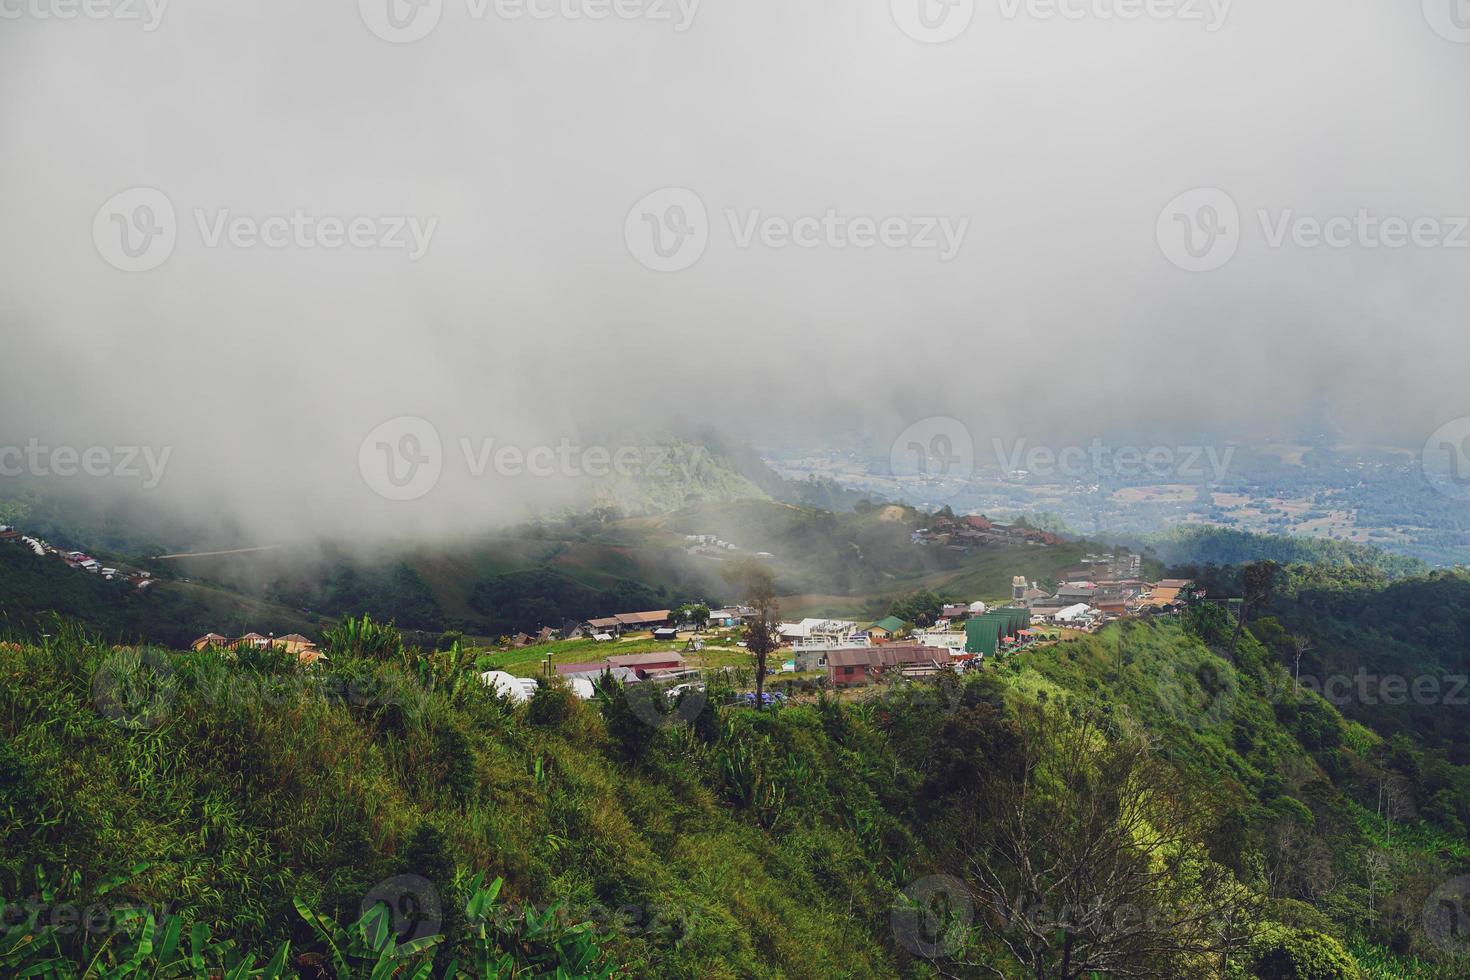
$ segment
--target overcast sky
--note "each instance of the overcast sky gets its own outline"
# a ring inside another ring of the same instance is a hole
[[[754,441],[865,428],[881,440],[930,415],[955,415],[976,433],[1072,444],[1139,428],[1185,440],[1223,432],[1288,432],[1323,406],[1347,436],[1416,445],[1445,420],[1470,414],[1465,375],[1470,276],[1470,110],[1470,28],[1459,28],[1452,0],[1419,3],[1069,0],[1063,18],[1044,0],[919,5],[920,0],[530,0],[481,6],[478,0],[172,3],[94,0],[73,20],[70,0],[0,0],[0,305],[5,361],[0,442],[170,448],[161,494],[182,507],[223,507],[248,522],[333,533],[391,523],[448,525],[516,514],[563,489],[556,480],[474,480],[458,441],[527,447],[705,422]],[[443,442],[443,480],[413,504],[385,500],[361,475],[364,438],[403,415],[429,420]],[[1322,245],[1300,219],[1340,219]]]

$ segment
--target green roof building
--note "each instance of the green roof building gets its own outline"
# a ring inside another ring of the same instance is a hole
[[[1002,619],[988,614],[968,620],[965,625],[966,631],[966,652],[986,656],[993,656],[997,651],[1005,623]]]
[[[902,631],[907,625],[904,621],[895,616],[889,616],[872,624],[867,627],[868,632],[881,632],[890,636]]]
[[[1004,607],[992,610],[979,617],[970,619],[966,624],[966,652],[990,656],[997,652],[1003,639],[1014,637],[1022,630],[1030,626],[1030,610],[1022,608]]]

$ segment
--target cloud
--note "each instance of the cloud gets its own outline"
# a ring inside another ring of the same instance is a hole
[[[1327,3],[1210,7],[1223,22],[1192,20],[1181,2],[1167,18],[1122,20],[1090,0],[1049,19],[1043,3],[980,4],[966,30],[942,45],[914,39],[885,3],[620,4],[601,21],[595,4],[482,5],[444,0],[423,39],[398,44],[374,34],[373,0],[285,9],[254,3],[164,6],[154,29],[119,18],[42,19],[48,0],[34,0],[0,37],[0,182],[7,232],[0,240],[0,311],[8,369],[0,404],[9,441],[173,447],[160,495],[185,512],[304,534],[473,527],[576,496],[577,479],[476,478],[464,468],[460,440],[534,447],[703,422],[755,439],[867,431],[881,441],[923,416],[950,414],[988,435],[1081,441],[1117,429],[1179,433],[1289,431],[1325,405],[1346,434],[1417,444],[1445,419],[1462,415],[1469,247],[1270,245],[1267,230],[1367,212],[1374,220],[1470,216],[1465,179],[1470,58],[1418,9]],[[364,437],[400,416],[430,419],[444,442],[445,472],[431,494],[412,502],[385,501],[359,472]],[[1192,187],[1223,190],[1239,210],[1238,243],[1228,262],[1208,273],[1181,270],[1158,239],[1161,211]],[[652,272],[625,239],[634,203],[665,187],[692,190],[708,217],[703,253],[681,272]],[[98,209],[129,188],[156,188],[175,210],[176,241],[156,269],[121,272],[94,235],[142,233]],[[969,223],[954,257],[912,244],[929,220]],[[903,245],[862,244],[892,220]],[[814,226],[817,245],[788,243]]]

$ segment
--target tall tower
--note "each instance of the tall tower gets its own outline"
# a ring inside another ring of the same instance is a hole
[[[1028,587],[1026,577],[1017,575],[1013,579],[1013,600],[1020,601],[1024,600],[1026,591]]]

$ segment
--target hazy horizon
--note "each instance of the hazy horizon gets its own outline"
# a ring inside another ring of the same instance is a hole
[[[1470,298],[1466,119],[1470,58],[1453,25],[1414,7],[1162,3],[1160,17],[1104,18],[1110,4],[1065,4],[1078,18],[1048,17],[1043,2],[931,8],[928,22],[895,3],[622,3],[603,21],[592,6],[453,3],[395,7],[369,0],[281,11],[255,4],[137,6],[140,20],[42,17],[40,0],[7,20],[0,47],[6,235],[0,245],[7,373],[0,444],[168,449],[166,474],[152,491],[183,517],[314,535],[454,530],[516,519],[532,507],[577,498],[576,476],[479,478],[461,448],[585,446],[706,425],[750,442],[835,440],[855,431],[881,445],[928,418],[954,417],[982,440],[1074,445],[1133,431],[1186,444],[1244,433],[1317,431],[1325,418],[1346,441],[1420,447],[1440,425],[1470,414],[1458,374],[1468,349],[1458,324]],[[364,453],[425,449],[399,418],[427,419],[440,439],[442,472],[430,494],[394,501],[363,477]]]

